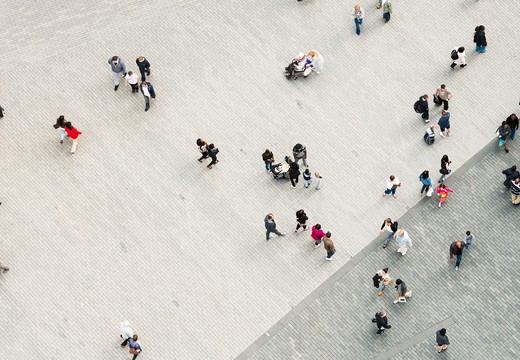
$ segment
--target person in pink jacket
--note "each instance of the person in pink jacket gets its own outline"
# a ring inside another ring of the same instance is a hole
[[[316,225],[312,227],[311,232],[311,236],[312,238],[315,242],[315,248],[318,248],[320,245],[322,241],[322,238],[327,234],[321,229],[321,225],[320,224],[316,224]]]
[[[453,192],[455,191],[447,187],[446,186],[444,183],[441,183],[437,188],[437,193],[440,197],[440,200],[438,206],[440,208],[442,204],[448,197],[448,193]]]

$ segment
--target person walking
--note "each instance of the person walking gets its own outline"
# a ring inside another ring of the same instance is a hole
[[[263,154],[262,153],[262,158],[265,164],[266,173],[267,172],[269,172],[274,161],[274,156],[272,152],[268,149],[267,148]]]
[[[0,119],[2,119],[4,117],[5,113],[5,109],[0,105]]]
[[[299,166],[297,162],[291,162],[290,164],[289,171],[288,171],[291,184],[291,188],[295,188],[296,187],[296,183],[298,183],[299,176],[301,173],[299,170]]]
[[[301,159],[302,161],[304,166],[308,168],[308,165],[306,161],[307,157],[307,151],[305,146],[299,143],[297,143],[293,148],[293,154],[294,160],[297,164]]]
[[[401,279],[397,279],[395,288],[396,290],[396,299],[394,300],[394,304],[401,302],[406,302],[407,298],[411,297],[412,293],[412,291],[408,291],[405,283]]]
[[[136,59],[136,63],[140,71],[141,75],[141,81],[144,82],[146,81],[146,75],[150,76],[150,64],[146,58],[141,55]]]
[[[321,54],[314,50],[311,50],[307,55],[307,60],[308,66],[312,67],[312,71],[317,72],[315,73],[319,74],[323,71],[324,63],[324,58]]]
[[[448,110],[444,110],[443,109],[441,118],[439,120],[437,125],[433,125],[436,127],[440,128],[440,136],[446,139],[446,135],[451,136],[450,116],[450,112],[446,111]]]
[[[388,23],[390,21],[392,12],[392,7],[391,0],[386,0],[383,5],[383,15],[384,23]]]
[[[448,193],[454,192],[455,191],[450,188],[446,187],[447,186],[443,183],[442,183],[438,185],[437,189],[437,193],[440,197],[438,205],[439,209],[445,201],[446,201],[448,197]]]
[[[324,247],[327,253],[326,260],[328,261],[332,261],[332,256],[335,254],[336,250],[334,244],[334,243],[331,238],[331,232],[327,232],[323,238]]]
[[[469,231],[466,231],[463,241],[465,244],[465,251],[468,252],[471,245],[476,239],[474,235],[468,230]]]
[[[285,233],[281,232],[277,230],[277,226],[275,221],[274,216],[271,212],[265,216],[264,221],[265,226],[266,230],[266,241],[270,240],[272,238],[271,237],[270,233],[274,233],[278,236],[285,236]]]
[[[482,25],[480,25],[475,28],[474,38],[473,40],[476,45],[475,51],[476,51],[480,53],[484,53],[486,52],[487,42],[485,32],[485,27]]]
[[[209,156],[212,160],[208,166],[207,167],[207,168],[212,169],[213,165],[217,164],[219,161],[217,158],[217,154],[219,153],[219,149],[212,143],[208,145],[208,154]]]
[[[64,129],[66,132],[67,136],[71,138],[72,139],[72,143],[71,154],[74,154],[76,150],[77,146],[78,138],[82,133],[72,126],[71,122],[66,122],[64,125]]]
[[[132,360],[135,360],[142,351],[141,347],[140,342],[138,339],[138,335],[136,334],[134,334],[132,338],[128,340],[129,345],[130,349],[128,353],[133,354]]]
[[[387,247],[388,242],[394,237],[394,235],[398,229],[398,221],[392,222],[391,218],[387,218],[383,223],[381,227],[380,233],[381,233],[386,230],[387,232],[387,236],[384,241],[383,244],[383,249],[386,249]]]
[[[299,228],[303,228],[303,231],[308,231],[306,222],[308,219],[308,218],[304,210],[302,209],[301,209],[296,212],[296,219],[297,223],[296,227],[295,232],[298,232]]]
[[[434,103],[439,107],[442,103],[444,106],[443,110],[448,110],[449,106],[449,102],[450,102],[453,96],[453,94],[449,91],[447,89],[445,84],[441,84],[439,88],[437,88],[434,94]]]
[[[398,247],[397,252],[401,253],[402,257],[406,255],[407,251],[412,245],[412,241],[409,236],[407,231],[400,229],[394,236],[397,246]]]
[[[66,136],[67,136],[67,132],[65,130],[65,125],[66,121],[63,115],[60,115],[57,120],[54,126],[52,126],[56,129],[59,129],[60,137],[60,144],[63,144],[63,141]]]
[[[509,154],[509,149],[507,145],[507,139],[510,134],[510,128],[506,121],[503,121],[501,125],[497,129],[496,133],[498,133],[499,143],[499,147],[503,147],[505,152]]]
[[[356,31],[356,35],[360,35],[361,30],[360,26],[361,27],[365,13],[364,9],[359,5],[355,5],[351,16],[355,23]]]
[[[520,172],[518,171],[516,166],[512,166],[511,168],[506,169],[502,171],[502,174],[506,175],[506,179],[503,184],[508,188],[510,188],[511,184],[511,180],[512,182],[515,178],[520,177]]]
[[[439,170],[441,174],[441,178],[439,179],[438,183],[443,183],[447,177],[448,177],[451,172],[450,168],[452,163],[449,159],[448,155],[445,154],[441,159],[441,166]]]
[[[432,196],[427,194],[429,194],[430,187],[432,186],[431,178],[429,176],[429,171],[427,170],[425,170],[420,174],[419,179],[422,183],[422,187],[420,193],[420,197],[422,198],[424,192],[426,192],[427,196]]]
[[[375,318],[372,319],[372,322],[377,324],[376,325],[378,330],[377,330],[376,334],[380,335],[384,335],[385,329],[390,329],[391,325],[388,324],[387,313],[384,311],[379,311],[379,312],[375,314]]]
[[[466,57],[465,48],[463,47],[457,47],[452,50],[451,54],[452,64],[450,65],[451,69],[454,69],[458,64],[462,68],[466,66]]]
[[[425,95],[421,96],[414,106],[416,112],[421,114],[421,118],[427,123],[429,122],[429,106],[428,102],[429,96],[425,94]]]
[[[312,181],[312,176],[309,170],[310,169],[306,169],[303,174],[302,176],[303,176],[304,183],[304,187],[307,188],[309,187]]]
[[[315,243],[315,248],[317,248],[319,247],[321,243],[323,238],[326,234],[322,229],[321,226],[321,224],[315,224],[311,229],[311,237],[314,241]]]
[[[111,67],[113,74],[114,82],[114,86],[115,84],[114,90],[117,91],[120,84],[120,78],[126,76],[126,67],[124,63],[120,57],[118,56],[112,56],[108,61]]]
[[[516,114],[514,113],[513,113],[506,119],[506,123],[507,123],[510,129],[510,136],[511,140],[514,140],[515,134],[519,127],[519,120]]]
[[[511,181],[511,185],[510,187],[512,198],[512,204],[517,206],[520,205],[520,177],[517,177],[515,180]]]
[[[321,188],[322,177],[320,173],[319,172],[315,172],[316,184],[315,189],[318,190]]]
[[[456,241],[451,244],[449,249],[450,255],[450,262],[451,262],[455,261],[454,255],[456,258],[455,269],[457,272],[459,268],[462,258],[463,252],[465,245],[462,241]]]
[[[391,283],[392,279],[389,275],[388,272],[388,268],[385,268],[378,270],[373,278],[374,283],[374,287],[378,288],[378,296],[383,295],[385,288]]]
[[[397,195],[395,195],[397,188],[401,186],[401,184],[398,178],[393,175],[392,174],[386,182],[386,189],[382,197],[386,197],[386,195],[391,194],[392,194],[394,198],[397,198]]]
[[[154,99],[156,98],[156,94],[154,90],[154,88],[152,84],[148,82],[142,82],[140,86],[140,88],[145,100],[145,112],[149,111],[150,105],[150,98]]]
[[[128,72],[125,77],[125,85],[126,87],[129,83],[131,86],[132,93],[138,93],[139,91],[139,80],[138,76],[131,71],[128,71]]]
[[[196,142],[196,143],[199,148],[199,152],[200,152],[202,156],[197,160],[200,162],[201,162],[208,157],[209,154],[208,145],[207,141],[201,138],[198,138]]]
[[[130,325],[129,321],[126,320],[120,323],[120,333],[121,333],[120,337],[125,340],[121,343],[121,347],[126,347],[129,340],[133,338],[134,333]]]
[[[447,329],[443,328],[436,332],[436,340],[438,353],[440,353],[448,348],[448,346],[450,343],[447,336],[446,335],[446,330]]]

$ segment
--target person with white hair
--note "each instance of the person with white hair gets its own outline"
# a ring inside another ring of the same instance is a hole
[[[412,246],[412,241],[409,236],[407,231],[401,229],[393,236],[396,241],[398,247],[397,252],[401,252],[402,256],[406,255],[408,248]]]
[[[307,63],[307,58],[305,54],[301,52],[300,52],[294,60],[294,67],[295,71],[302,71],[304,70]]]

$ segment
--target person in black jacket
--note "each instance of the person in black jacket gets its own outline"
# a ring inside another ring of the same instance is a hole
[[[446,350],[448,346],[450,343],[448,338],[446,335],[446,330],[447,329],[443,328],[436,332],[436,340],[438,353],[440,353],[445,350]]]
[[[296,225],[295,233],[296,232],[298,232],[298,230],[300,227],[304,229],[304,231],[310,230],[307,227],[306,220],[307,222],[308,218],[304,210],[302,209],[301,209],[296,212],[297,227]]]
[[[383,248],[384,250],[387,246],[388,242],[392,239],[395,233],[398,229],[398,223],[396,222],[392,222],[391,218],[387,218],[383,223],[380,230],[381,233],[386,230],[388,235],[385,239],[383,243]]]
[[[143,83],[146,79],[146,75],[150,75],[150,64],[147,59],[143,56],[141,55],[136,59],[136,63],[139,68],[141,75],[141,79]]]
[[[219,153],[219,149],[212,143],[213,144],[209,144],[208,149],[208,154],[209,156],[212,160],[208,166],[207,167],[207,168],[212,169],[212,166],[218,163],[219,161],[217,158],[217,154]]]
[[[512,181],[518,177],[520,177],[520,172],[518,171],[516,166],[512,166],[511,168],[506,169],[502,171],[502,174],[506,175],[506,179],[503,184],[508,188],[510,188],[511,184],[511,180]]]
[[[513,113],[506,119],[506,123],[509,125],[510,129],[510,136],[511,140],[514,140],[515,134],[519,127],[519,120],[516,114],[514,113]]]
[[[0,119],[4,117],[5,108],[4,110],[0,105]]]
[[[378,330],[376,333],[379,335],[383,335],[385,330],[386,329],[390,329],[392,325],[388,325],[388,321],[386,312],[385,311],[381,311],[377,313],[376,313],[374,318],[372,320],[373,323],[376,323]]]
[[[422,118],[425,122],[429,122],[429,107],[428,102],[429,96],[425,94],[419,98],[419,112],[422,114]]]
[[[480,53],[485,53],[486,51],[487,42],[485,34],[485,27],[482,25],[475,27],[474,39],[474,43],[476,43],[476,48],[475,50]]]
[[[157,97],[156,96],[153,85],[151,83],[147,82],[142,82],[140,86],[141,92],[142,92],[145,99],[145,112],[149,110],[150,106],[150,98],[154,99]]]
[[[451,167],[451,162],[448,157],[448,155],[443,155],[442,159],[441,160],[441,167],[439,171],[442,174],[440,180],[439,179],[438,183],[443,183],[445,179],[451,172],[450,165]]]
[[[291,162],[290,165],[289,171],[289,176],[291,183],[291,187],[294,188],[296,187],[296,183],[298,183],[298,179],[301,173],[299,170],[299,166],[297,162]]]

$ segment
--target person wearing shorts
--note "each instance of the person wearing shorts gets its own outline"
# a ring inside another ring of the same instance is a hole
[[[439,123],[435,126],[440,128],[440,136],[446,139],[446,135],[449,136],[451,135],[450,120],[450,114],[451,113],[446,110],[442,110],[442,115],[438,122]]]

